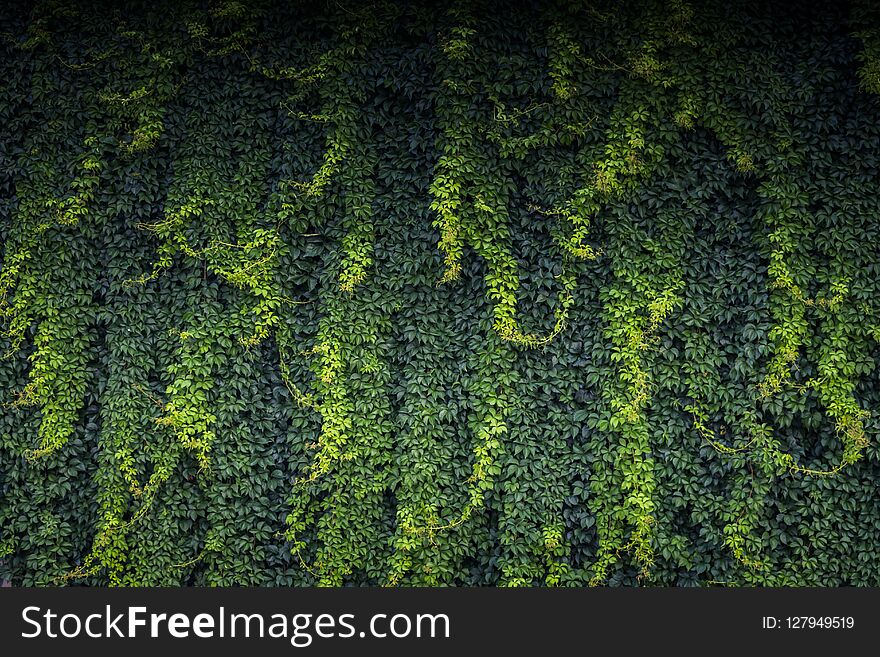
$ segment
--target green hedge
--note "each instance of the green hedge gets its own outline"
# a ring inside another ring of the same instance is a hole
[[[880,453],[877,446],[880,387],[880,12],[871,5],[688,2],[396,3],[151,2],[118,4],[56,0],[6,11],[0,19],[0,300],[5,358],[0,363],[0,577],[15,584],[236,585],[880,585]]]

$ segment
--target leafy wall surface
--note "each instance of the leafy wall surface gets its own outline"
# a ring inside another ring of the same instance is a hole
[[[61,0],[4,10],[0,23],[0,306],[5,357],[0,364],[0,578],[19,584],[230,585],[880,585],[880,464],[877,411],[880,400],[880,13],[870,1],[847,6],[712,2],[376,3],[79,3]]]

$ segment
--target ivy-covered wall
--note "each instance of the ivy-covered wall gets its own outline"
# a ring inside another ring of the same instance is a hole
[[[16,584],[231,585],[880,585],[880,219],[880,12],[873,2],[780,4],[684,0],[413,3],[157,2],[106,3],[53,0],[5,9],[0,18],[0,307],[4,358],[0,363],[0,578]]]

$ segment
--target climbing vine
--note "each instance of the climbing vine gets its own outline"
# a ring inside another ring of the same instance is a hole
[[[392,1],[287,7],[275,2],[134,3],[127,11],[46,0],[0,17],[0,228],[0,380],[0,577],[19,584],[211,585],[876,585],[877,379],[880,273],[877,251],[880,17],[870,1],[803,10],[666,0],[580,3],[563,0],[513,7],[490,0],[445,6]]]

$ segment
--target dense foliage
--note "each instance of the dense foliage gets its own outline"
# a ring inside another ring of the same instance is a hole
[[[0,205],[2,338],[0,432],[0,576],[17,584],[236,585],[880,585],[880,451],[877,446],[880,393],[880,13],[869,0],[849,6],[667,1],[424,4],[195,2],[106,4],[53,0],[4,12],[0,26]]]

